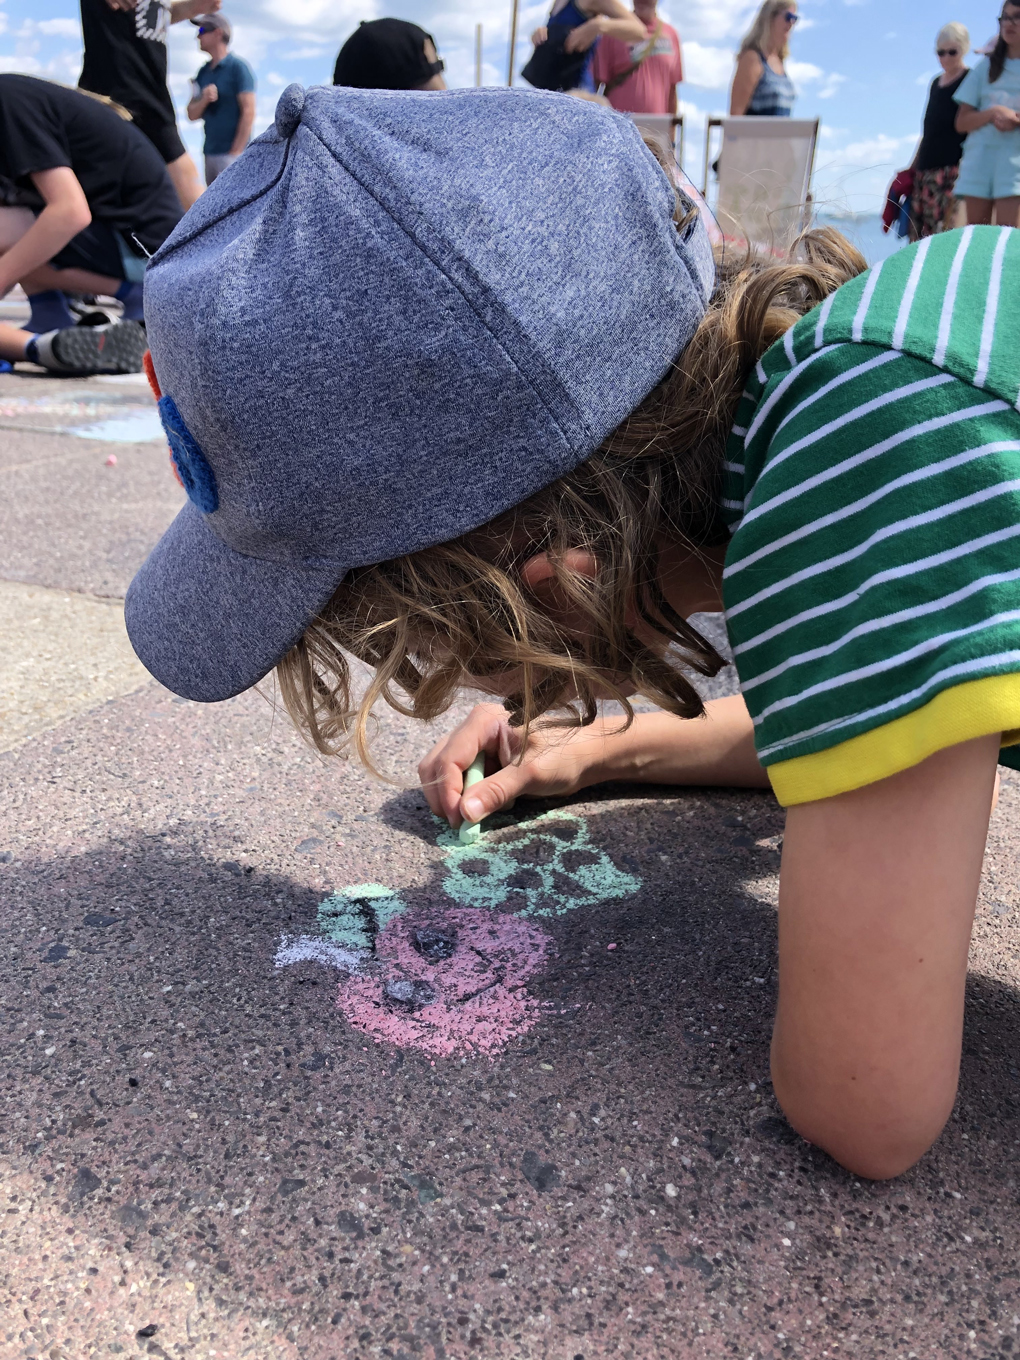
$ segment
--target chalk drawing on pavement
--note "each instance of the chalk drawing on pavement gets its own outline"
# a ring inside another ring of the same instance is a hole
[[[498,829],[488,830],[479,841],[463,846],[454,831],[444,826],[436,842],[446,851],[447,868],[442,889],[458,903],[492,909],[506,905],[522,916],[559,916],[581,907],[629,896],[640,888],[640,879],[617,868],[608,855],[592,841],[585,820],[577,814],[556,810],[541,814],[525,823],[511,824],[511,834],[498,836]]]
[[[543,1003],[526,991],[526,980],[541,969],[555,947],[552,938],[539,926],[512,915],[466,907],[417,909],[389,922],[376,939],[377,973],[358,972],[340,982],[338,1005],[352,1027],[373,1038],[419,1049],[435,1057],[472,1052],[490,1056],[530,1029],[543,1011]],[[439,940],[443,948],[429,947]]]
[[[583,817],[557,809],[523,821],[506,816],[491,819],[481,840],[464,846],[444,822],[436,842],[446,853],[441,889],[447,901],[410,909],[398,892],[379,883],[358,884],[335,892],[319,903],[315,934],[282,935],[275,959],[277,967],[306,962],[334,968],[343,975],[338,987],[338,1006],[352,1027],[377,1041],[415,1047],[435,1057],[472,1052],[491,1056],[534,1026],[544,1004],[527,992],[526,984],[556,951],[552,937],[532,918],[561,916],[580,907],[629,896],[640,888],[640,878],[622,871],[591,838]]]

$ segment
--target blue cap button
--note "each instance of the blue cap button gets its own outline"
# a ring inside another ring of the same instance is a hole
[[[295,82],[286,87],[280,96],[275,113],[275,127],[281,137],[289,138],[298,126],[305,100],[305,91],[301,84]]]

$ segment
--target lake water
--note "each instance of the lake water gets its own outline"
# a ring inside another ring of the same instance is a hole
[[[887,234],[883,233],[881,218],[878,214],[862,214],[838,216],[819,213],[815,219],[815,225],[828,225],[834,227],[849,239],[865,256],[869,264],[874,264],[903,248],[908,242],[891,231]]]

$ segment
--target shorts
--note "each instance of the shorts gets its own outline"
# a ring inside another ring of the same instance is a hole
[[[133,113],[133,120],[135,124],[155,146],[165,163],[169,164],[187,153],[179,134],[174,115],[148,108]]]
[[[105,222],[94,219],[84,230],[80,232],[51,259],[50,264],[57,269],[81,269],[113,279],[138,281],[130,276],[135,273],[140,280],[146,261],[140,256],[134,261],[133,252],[122,242],[118,233]]]
[[[991,200],[1020,196],[1020,132],[1001,133],[993,129],[995,143],[987,139],[978,140],[972,133],[965,144],[957,182],[954,190],[956,197],[972,197]]]
[[[211,185],[217,176],[238,159],[238,155],[224,153],[222,154],[206,154],[204,158],[205,178],[207,186]]]

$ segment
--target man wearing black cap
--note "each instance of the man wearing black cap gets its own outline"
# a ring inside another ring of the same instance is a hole
[[[445,64],[438,57],[433,38],[416,24],[393,18],[385,18],[361,23],[339,51],[333,77],[333,85],[372,89],[411,90],[443,90],[447,88],[442,73]]]

